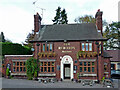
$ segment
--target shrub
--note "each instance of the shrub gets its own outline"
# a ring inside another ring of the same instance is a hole
[[[9,68],[7,68],[6,71],[6,75],[9,76],[10,76]]]
[[[37,66],[37,59],[36,59],[32,57],[33,58],[29,58],[26,63],[27,75],[28,79],[31,80],[34,78],[32,77],[37,77],[37,71],[39,71],[39,66]],[[38,61],[38,63],[39,63],[39,62]]]

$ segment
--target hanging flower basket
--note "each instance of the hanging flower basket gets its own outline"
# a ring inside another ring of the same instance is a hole
[[[78,52],[77,53],[77,59],[79,59],[81,57],[85,58],[88,57],[95,57],[97,54],[97,52],[90,52],[80,51]]]

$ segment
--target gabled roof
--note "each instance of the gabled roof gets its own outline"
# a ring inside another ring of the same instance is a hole
[[[119,61],[120,63],[120,50],[105,50],[105,52],[109,54],[111,56],[113,57],[109,59],[112,61]]]
[[[107,40],[103,38],[101,34],[97,32],[96,25],[92,23],[83,23],[81,24],[66,24],[50,25],[45,25],[41,27],[43,27],[40,31],[38,35],[36,35],[33,41],[55,41],[70,40]]]

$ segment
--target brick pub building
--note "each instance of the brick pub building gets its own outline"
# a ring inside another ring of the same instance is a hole
[[[58,80],[63,79],[85,79],[100,80],[105,76],[106,78],[110,78],[110,58],[108,54],[103,51],[103,41],[105,41],[108,39],[103,38],[102,23],[102,11],[98,10],[95,16],[96,20],[96,24],[92,23],[73,24],[69,24],[49,25],[41,25],[41,18],[38,13],[34,16],[34,32],[35,36],[33,40],[29,42],[33,43],[33,47],[34,49],[33,54],[33,58],[34,57],[40,61],[40,66],[39,77],[42,78],[46,77],[53,78],[57,78]],[[5,58],[5,65],[9,66],[8,65],[8,63],[10,64],[11,72],[12,75],[17,76],[22,76],[26,75],[26,71],[24,63],[27,59],[27,58],[32,57],[32,56],[28,55],[25,56],[21,55],[13,56],[15,55],[6,55]]]

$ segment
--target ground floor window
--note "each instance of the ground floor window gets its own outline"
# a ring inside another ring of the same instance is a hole
[[[26,72],[25,63],[25,61],[13,61],[13,72]]]
[[[95,62],[85,62],[81,61],[83,62],[79,62],[79,67],[80,69],[79,68],[80,72],[95,72]]]
[[[52,62],[44,62],[46,61],[42,62],[44,61],[40,62],[40,72],[42,73],[46,73],[47,72],[48,73],[55,72],[55,62],[50,61]]]

